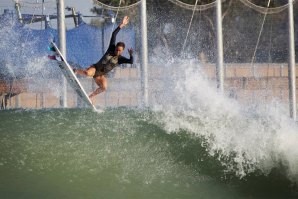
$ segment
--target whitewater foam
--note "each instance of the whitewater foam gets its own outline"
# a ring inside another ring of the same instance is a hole
[[[227,97],[216,90],[214,83],[208,80],[204,74],[200,71],[198,64],[186,63],[175,69],[175,73],[180,75],[172,75],[170,79],[168,76],[166,85],[172,85],[171,92],[165,92],[162,97],[167,100],[155,100],[155,110],[164,112],[163,120],[165,124],[165,128],[169,133],[176,132],[180,129],[187,130],[195,135],[204,139],[208,148],[208,153],[212,156],[216,156],[225,167],[227,172],[234,172],[241,178],[252,172],[260,171],[264,174],[268,174],[272,169],[280,166],[280,164],[287,168],[289,177],[297,180],[298,168],[298,151],[297,147],[298,139],[298,128],[294,121],[289,118],[284,108],[283,104],[275,102],[264,104],[261,102],[248,105],[244,105],[233,99]]]

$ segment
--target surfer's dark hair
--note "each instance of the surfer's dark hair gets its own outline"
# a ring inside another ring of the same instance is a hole
[[[122,49],[125,49],[125,43],[123,42],[118,42],[116,45],[117,48],[119,46],[124,48]]]

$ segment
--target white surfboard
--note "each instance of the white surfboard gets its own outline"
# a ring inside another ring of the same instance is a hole
[[[93,108],[93,110],[98,111],[94,105],[92,103],[89,97],[86,92],[82,86],[80,82],[73,71],[73,70],[67,62],[65,58],[61,53],[57,46],[54,42],[51,42],[51,43],[54,48],[56,53],[61,57],[61,61],[59,60],[57,60],[59,66],[68,82],[71,86],[81,98],[87,105]]]

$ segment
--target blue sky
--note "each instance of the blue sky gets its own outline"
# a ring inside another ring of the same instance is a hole
[[[89,11],[93,6],[93,1],[91,0],[64,0],[65,2],[65,7],[67,6],[71,7],[75,7],[77,11],[79,11],[84,15],[95,15]],[[42,0],[18,0],[21,4],[21,12],[25,14],[30,13],[38,14],[42,14]],[[51,14],[56,13],[56,0],[45,0],[44,8],[44,14]],[[16,0],[0,0],[0,14],[2,14],[5,8],[6,9],[14,10],[14,5]],[[73,22],[70,18],[70,20],[67,20],[67,27],[70,28],[73,26]],[[71,12],[65,11],[66,15],[67,14]],[[88,20],[87,18],[84,20]]]

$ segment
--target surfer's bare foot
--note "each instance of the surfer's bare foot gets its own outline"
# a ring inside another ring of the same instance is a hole
[[[101,88],[97,88],[94,92],[89,95],[89,97],[90,99],[102,92],[103,92]]]
[[[92,97],[92,93],[90,96],[89,94],[89,98],[93,106],[94,104],[95,106],[94,99],[94,94]]]
[[[95,95],[93,93],[89,95],[90,100],[92,100]]]
[[[75,74],[77,74],[76,71],[77,73],[77,69],[73,68],[72,69]]]

